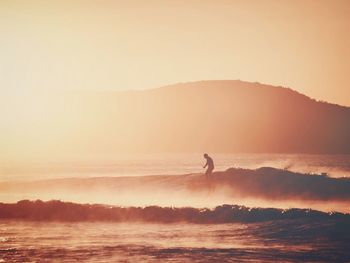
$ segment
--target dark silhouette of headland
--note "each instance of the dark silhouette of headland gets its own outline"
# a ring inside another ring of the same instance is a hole
[[[143,152],[196,153],[206,151],[210,152],[239,153],[245,152],[294,153],[350,153],[350,108],[315,100],[288,88],[234,80],[219,80],[182,83],[149,90],[90,93],[76,94],[76,98],[64,100],[66,106],[72,105],[70,109],[72,118],[71,123],[76,123],[78,132],[84,126],[84,134],[78,133],[70,133],[75,144],[70,145],[69,151],[74,152],[76,147],[87,147],[94,144],[94,150],[126,152]],[[79,112],[74,115],[75,108],[84,114],[84,118],[80,118]]]

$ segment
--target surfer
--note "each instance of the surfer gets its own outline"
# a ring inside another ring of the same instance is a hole
[[[206,153],[205,152],[204,157],[206,160],[206,164],[202,167],[204,168],[208,167],[205,173],[205,174],[208,178],[212,173],[214,169],[214,163],[212,158]]]

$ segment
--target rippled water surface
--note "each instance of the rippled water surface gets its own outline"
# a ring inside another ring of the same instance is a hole
[[[350,262],[350,222],[327,220],[320,222],[302,221],[296,220],[278,220],[255,224],[195,224],[183,223],[179,224],[111,223],[92,222],[86,223],[21,222],[17,221],[0,221],[0,262],[203,262],[344,262]],[[74,177],[79,178],[108,176],[167,175],[203,172],[202,166],[204,162],[201,154],[166,155],[137,156],[94,159],[93,161],[75,161],[37,162],[16,164],[9,162],[0,164],[0,181],[25,180],[35,180]],[[225,170],[230,167],[257,168],[263,166],[282,168],[309,173],[327,173],[333,177],[350,176],[350,155],[294,155],[246,154],[240,155],[212,154],[217,170]],[[59,195],[60,200],[67,196]],[[96,202],[96,197],[91,195],[92,199]],[[342,211],[349,211],[345,207]]]
[[[290,262],[311,261],[345,262],[350,260],[350,254],[346,248],[350,245],[348,235],[349,230],[344,229],[344,234],[336,235],[340,228],[348,226],[333,222],[324,222],[320,224],[309,222],[288,221],[282,222],[268,222],[256,224],[215,224],[211,225],[191,224],[148,224],[100,223],[96,222],[84,223],[45,223],[2,221],[0,225],[0,262],[154,262],[250,262],[258,260],[267,262],[278,261]]]

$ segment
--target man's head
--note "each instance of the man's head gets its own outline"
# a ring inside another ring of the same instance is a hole
[[[204,158],[208,158],[208,154],[206,152],[204,155]]]

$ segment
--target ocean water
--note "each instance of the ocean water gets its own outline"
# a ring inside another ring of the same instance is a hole
[[[0,162],[0,181],[19,180],[32,180],[74,177],[78,177],[123,176],[160,175],[173,175],[204,172],[203,166],[205,162],[202,154],[134,154],[119,156],[97,157],[85,159],[73,158],[63,160],[47,161],[13,162],[9,161],[5,162]],[[215,164],[215,170],[225,170],[231,167],[236,167],[254,169],[261,167],[271,167],[285,169],[298,172],[307,173],[326,173],[332,177],[350,177],[350,155],[330,155],[296,154],[209,154],[213,157]]]
[[[146,224],[134,223],[130,224],[120,223],[50,223],[44,222],[38,223],[28,222],[0,221],[0,262],[164,262],[326,262],[350,262],[349,241],[349,224],[343,226],[331,221],[327,222],[300,222],[291,220],[279,222],[268,222],[256,224]],[[337,232],[341,233],[340,228],[344,228],[342,234],[336,236]]]
[[[350,223],[348,219],[340,220],[329,219],[320,221],[308,220],[274,220],[257,223],[204,224],[182,223],[153,223],[81,222],[39,222],[2,219],[0,223],[0,262],[207,262],[350,262]],[[176,175],[203,172],[204,161],[202,154],[165,154],[163,155],[135,155],[104,158],[25,162],[0,162],[0,182],[30,181],[44,179],[133,176],[148,175]],[[215,162],[216,170],[225,170],[231,167],[237,167],[253,169],[261,167],[270,167],[281,168],[304,173],[326,173],[332,177],[350,177],[350,155],[308,155],[286,154],[211,154]]]

